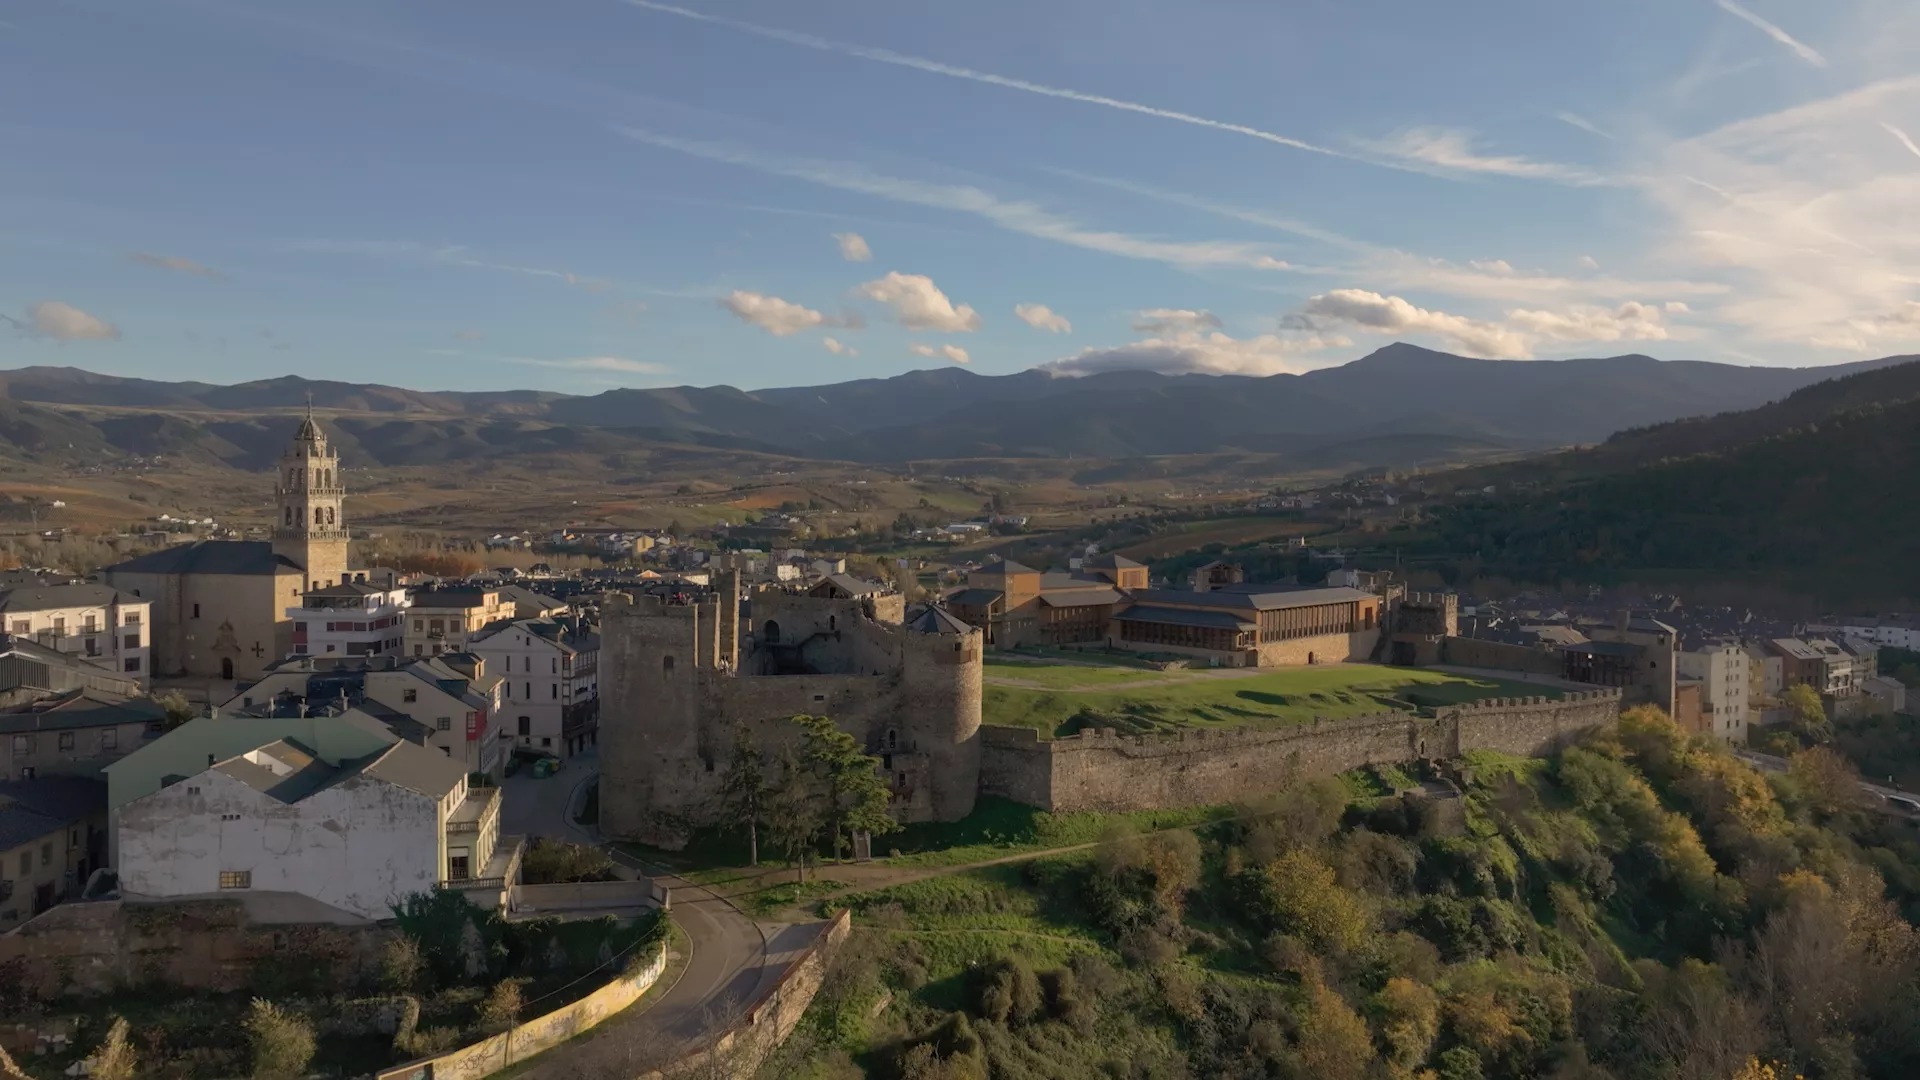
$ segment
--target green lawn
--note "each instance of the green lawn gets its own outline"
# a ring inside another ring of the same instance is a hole
[[[988,675],[1037,684],[1034,688],[989,684],[984,691],[984,723],[1036,729],[1044,738],[1067,736],[1089,727],[1110,727],[1127,734],[1195,728],[1276,728],[1322,716],[1336,718],[1386,711],[1450,705],[1487,697],[1560,696],[1560,691],[1538,685],[1425,670],[1357,664],[1288,668],[1242,677],[1213,677],[1201,672],[1162,672],[1053,665],[993,665]]]

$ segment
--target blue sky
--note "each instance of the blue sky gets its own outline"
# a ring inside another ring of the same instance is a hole
[[[58,363],[125,375],[229,382],[294,373],[429,388],[537,387],[590,394],[616,385],[802,385],[963,363],[975,370],[1282,372],[1343,363],[1395,339],[1513,361],[1643,351],[1660,357],[1803,366],[1920,350],[1920,7],[1909,0],[1633,0],[1580,4],[1514,0],[971,0],[963,5],[862,0],[327,0],[0,0],[0,316],[0,367]]]

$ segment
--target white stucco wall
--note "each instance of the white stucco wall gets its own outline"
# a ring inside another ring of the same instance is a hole
[[[292,804],[282,803],[224,774],[210,770],[127,804],[118,814],[118,868],[123,890],[131,894],[166,897],[218,892],[222,871],[251,871],[251,890],[296,892],[371,919],[391,917],[391,904],[405,894],[431,889],[440,878],[440,814],[436,801],[379,780],[357,776]]]

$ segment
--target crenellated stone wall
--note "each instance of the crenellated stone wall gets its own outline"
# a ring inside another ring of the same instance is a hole
[[[1104,729],[1057,740],[1041,740],[1032,729],[982,727],[981,791],[1055,812],[1144,810],[1251,800],[1273,792],[1299,777],[1329,775],[1371,764],[1449,758],[1477,748],[1535,757],[1555,751],[1582,732],[1617,719],[1620,706],[1619,690],[1570,693],[1562,698],[1500,698],[1446,708],[1431,717],[1395,712],[1314,722],[1277,730],[1189,731],[1170,736],[1121,736]]]

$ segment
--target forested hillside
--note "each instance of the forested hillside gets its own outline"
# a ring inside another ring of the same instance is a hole
[[[1902,1078],[1920,1075],[1920,851],[1911,825],[1865,807],[1846,760],[1822,748],[1797,756],[1789,773],[1764,778],[1719,746],[1684,736],[1657,710],[1643,709],[1550,761],[1477,756],[1459,817],[1389,793],[1413,780],[1395,771],[1301,784],[1217,824],[1141,835],[1115,830],[1095,849],[977,870],[849,898],[858,927],[802,1029],[761,1075],[829,1080],[1017,1080],[1092,1077],[1193,1080],[1714,1080]]]
[[[1486,570],[1526,580],[1619,581],[1647,571],[1684,570],[1713,575],[1747,576],[1827,595],[1839,602],[1872,602],[1877,611],[1920,596],[1920,500],[1913,496],[1913,478],[1920,475],[1920,384],[1904,397],[1793,422],[1723,450],[1677,457],[1539,490],[1521,490],[1438,507],[1420,545],[1427,550],[1475,558]]]

